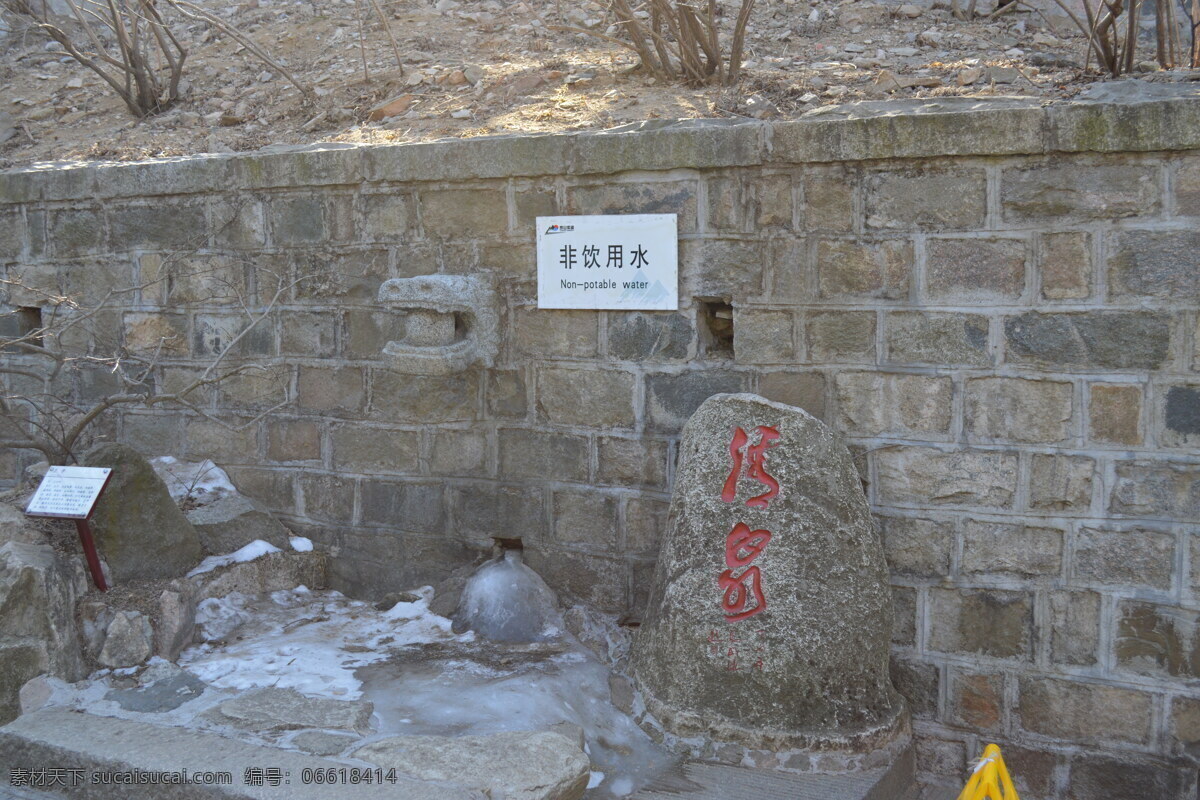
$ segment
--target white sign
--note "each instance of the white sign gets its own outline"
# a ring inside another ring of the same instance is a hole
[[[25,515],[74,519],[86,519],[110,475],[111,468],[100,468],[52,466],[48,470],[25,511]]]
[[[537,217],[538,309],[589,309],[678,310],[678,249],[677,214],[645,214],[641,215],[598,215]]]

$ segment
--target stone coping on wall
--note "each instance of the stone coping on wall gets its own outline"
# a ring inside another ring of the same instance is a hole
[[[795,120],[770,122],[713,120],[648,121],[597,132],[511,135],[389,145],[324,144],[273,148],[228,155],[209,154],[134,162],[46,162],[0,173],[0,203],[199,193],[232,188],[265,189],[277,187],[357,184],[364,182],[446,181],[562,175],[609,174],[639,170],[698,169],[786,164],[938,157],[1032,155],[1054,153],[1180,151],[1200,148],[1200,83],[1168,84],[1126,80],[1092,84],[1073,100],[1048,103],[1038,98],[1010,97],[872,101],[816,109]]]

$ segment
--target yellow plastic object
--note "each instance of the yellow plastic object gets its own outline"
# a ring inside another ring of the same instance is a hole
[[[1019,800],[999,748],[996,744],[989,744],[957,800]]]

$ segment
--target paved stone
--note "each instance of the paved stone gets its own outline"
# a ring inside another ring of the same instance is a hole
[[[342,700],[306,696],[294,690],[270,687],[251,691],[224,702],[205,715],[210,721],[228,724],[242,729],[256,731],[314,728],[348,730],[366,733],[374,706],[371,702]]]
[[[295,736],[291,743],[299,749],[311,754],[321,756],[337,755],[343,752],[353,744],[359,741],[358,736],[321,731],[303,731]]]
[[[197,800],[201,798],[244,798],[256,800],[326,800],[332,795],[328,785],[302,782],[303,771],[347,768],[346,763],[256,745],[208,733],[50,708],[26,714],[0,730],[0,762],[9,767],[35,768],[51,764],[58,768],[83,770],[80,787],[70,796],[91,800],[120,797],[124,800]],[[425,782],[398,775],[396,783],[352,784],[339,785],[335,796],[352,800],[401,799],[408,800],[486,800],[485,794],[455,782]],[[177,773],[184,768],[192,775],[198,772],[228,773],[231,779],[227,785],[128,784],[117,787],[91,783],[97,773],[134,770]],[[249,785],[243,781],[247,768],[278,768],[291,775],[291,783],[275,787]]]
[[[588,781],[591,763],[574,743],[561,734],[547,731],[531,732],[514,731],[484,736],[443,737],[437,736],[394,737],[371,743],[353,752],[354,757],[388,768],[395,768],[404,775],[425,780],[453,780],[483,790],[493,797],[500,793],[507,800],[577,800],[582,797]]]
[[[885,559],[850,454],[833,431],[800,409],[771,402],[750,394],[718,395],[704,402],[685,426],[669,526],[661,550],[646,616],[634,642],[630,664],[650,714],[670,733],[684,738],[702,735],[748,747],[854,747],[859,754],[888,746],[904,726],[904,708],[887,675],[892,610]],[[732,635],[738,644],[723,645]]]

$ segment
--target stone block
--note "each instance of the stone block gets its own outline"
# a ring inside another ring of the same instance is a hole
[[[905,311],[886,314],[885,320],[885,343],[887,360],[892,363],[917,364],[986,366],[991,363],[988,341],[988,320],[986,316],[967,314]]]
[[[643,362],[669,362],[686,360],[692,350],[694,331],[692,319],[688,315],[668,312],[622,312],[609,315],[607,329],[607,351],[610,358]]]
[[[1141,385],[1119,384],[1096,384],[1090,386],[1089,425],[1089,440],[1096,443],[1135,446],[1142,442],[1142,411],[1143,391]]]
[[[466,476],[479,477],[486,476],[490,470],[490,455],[486,433],[477,431],[437,430],[433,434],[429,457],[431,474],[460,477]]]
[[[1200,466],[1181,463],[1146,461],[1125,461],[1116,463],[1116,480],[1111,492],[1109,506],[1111,513],[1133,516],[1163,517],[1182,520],[1196,520],[1200,515]]]
[[[489,370],[486,385],[486,409],[489,418],[501,418],[520,419],[526,416],[527,408],[525,379],[521,370]]]
[[[1200,443],[1200,384],[1178,384],[1161,387],[1157,392],[1156,415],[1155,425],[1158,443],[1163,447],[1185,448],[1194,451]]]
[[[948,717],[953,724],[962,725],[980,731],[999,732],[1003,725],[1007,703],[1004,696],[1005,688],[1004,674],[970,673],[955,669],[950,671]]]
[[[765,251],[770,245],[754,240],[706,239],[682,239],[679,250],[681,283],[680,295],[696,297],[719,297],[731,299],[736,305],[751,297],[762,295],[764,271],[767,261]],[[785,298],[775,297],[774,302],[786,302]]]
[[[713,231],[752,233],[756,231],[783,231],[793,228],[794,188],[792,174],[753,174],[743,173],[734,177],[724,176],[710,179],[707,184],[708,206],[707,229]]]
[[[747,388],[748,376],[736,371],[711,370],[664,374],[648,374],[645,379],[646,393],[645,405],[648,430],[658,433],[677,434],[687,420],[703,401],[714,394],[740,392]]]
[[[364,230],[367,240],[374,242],[396,241],[411,238],[411,232],[416,226],[416,201],[409,192],[396,191],[383,194],[367,194],[362,197],[362,217]]]
[[[816,282],[815,255],[810,260],[810,250],[814,247],[804,240],[786,239],[770,239],[763,246],[763,256],[766,266],[764,278],[769,289],[764,288],[773,303],[788,304],[813,302],[816,298]]]
[[[1027,731],[1076,743],[1097,744],[1112,742],[1131,744],[1147,744],[1152,734],[1154,696],[1141,691],[1037,676],[1022,676],[1019,680],[1020,701],[1017,708],[1021,728]]]
[[[83,208],[49,211],[47,237],[55,256],[62,258],[71,258],[105,251],[105,234],[103,217],[99,210]],[[122,248],[126,245],[123,240],[117,240]],[[5,255],[4,261],[10,260],[11,255]],[[12,255],[19,251],[7,251]]]
[[[208,244],[208,234],[205,207],[197,203],[160,203],[146,206],[107,206],[107,211],[111,241],[120,243],[121,249],[199,249]]]
[[[1183,216],[1200,216],[1200,161],[1195,156],[1186,156],[1179,161],[1174,174],[1174,185],[1176,212]]]
[[[273,461],[298,461],[319,459],[321,454],[321,430],[315,422],[308,420],[288,420],[269,417],[267,424],[267,457]]]
[[[419,474],[419,434],[414,431],[393,430],[365,427],[357,423],[333,428],[331,435],[333,464],[340,470],[358,472],[384,472],[413,475]]]
[[[610,613],[623,613],[630,607],[629,597],[630,569],[625,563],[610,557],[571,551],[528,549],[524,550],[526,563],[546,580],[548,584],[558,592],[590,604],[602,611]]]
[[[618,548],[617,499],[613,496],[592,492],[557,491],[553,492],[552,527],[554,541],[566,545],[602,551],[615,552]]]
[[[612,437],[597,437],[598,457],[597,482],[624,487],[641,487],[665,489],[667,482],[668,454],[668,442],[644,438],[629,439]]]
[[[420,191],[420,208],[422,229],[427,236],[442,239],[470,239],[499,237],[505,235],[508,229],[508,208],[504,185],[489,185],[468,189],[450,189]]]
[[[1185,755],[1194,759],[1200,752],[1200,698],[1177,696],[1172,699],[1170,709],[1170,733],[1172,749],[1178,755]]]
[[[26,224],[22,214],[18,211],[0,213],[0,255],[0,263],[18,260],[25,251],[26,229]]]
[[[1073,404],[1073,387],[1071,383],[994,377],[967,380],[965,398],[965,427],[971,437],[986,439],[1003,439],[1021,442],[1044,443],[1061,442],[1070,436]]]
[[[162,415],[124,414],[121,420],[121,441],[140,452],[155,455],[183,452],[183,425],[177,414],[170,413]]]
[[[657,555],[662,538],[665,534],[668,519],[669,505],[666,501],[634,497],[626,501],[624,518],[625,526],[624,551]]]
[[[854,189],[858,179],[857,172],[841,165],[810,169],[804,173],[804,227],[810,231],[826,231],[849,232],[854,227]]]
[[[1086,513],[1091,506],[1093,477],[1095,470],[1095,460],[1085,457],[1036,454],[1032,456],[1030,478],[1030,506],[1035,509],[1054,512]]]
[[[977,451],[944,452],[926,448],[904,447],[880,451],[875,454],[881,498],[886,502],[921,505],[970,505],[997,508],[1010,506],[1016,490],[1017,480],[1017,456],[1008,452]]]
[[[538,372],[538,406],[545,418],[552,424],[605,427],[632,428],[635,423],[634,399],[635,377],[633,373],[604,369],[589,370],[546,368]]]
[[[820,294],[823,299],[848,299],[852,298],[898,300],[908,297],[914,258],[912,242],[899,239],[868,240],[854,239],[822,239],[817,242],[816,265]]]
[[[252,370],[221,380],[216,386],[219,391],[218,403],[222,408],[261,410],[272,408],[288,400],[288,387],[291,381],[290,367],[276,364],[257,370]]]
[[[917,618],[919,598],[917,589],[909,587],[892,586],[893,623],[891,637],[892,644],[904,647],[916,647]]]
[[[343,185],[359,184],[363,178],[360,147],[352,144],[336,143],[320,143],[290,147],[274,152],[254,151],[233,156],[240,184],[252,188]]]
[[[1011,778],[1019,795],[1033,798],[1053,796],[1058,784],[1058,775],[1066,770],[1063,765],[1064,759],[1060,754],[1035,747],[1031,749],[1019,746],[1011,742],[999,742]],[[985,746],[981,740],[978,747]]]
[[[259,451],[256,430],[252,427],[236,427],[239,420],[229,420],[226,424],[235,424],[234,429],[211,420],[193,418],[188,420],[185,430],[187,455],[193,460],[201,460],[207,458],[223,465],[253,463],[257,460]]]
[[[609,174],[638,169],[642,170],[695,169],[758,165],[763,161],[763,132],[761,123],[738,120],[697,119],[693,120],[650,120],[626,125],[614,130],[576,135],[569,163],[569,173],[574,174],[600,173]]]
[[[890,677],[897,690],[905,699],[912,715],[916,719],[932,719],[938,714],[938,699],[940,691],[940,675],[937,665],[908,659],[901,656],[893,655],[889,666]]]
[[[1158,168],[1156,164],[1081,164],[1073,159],[1058,163],[1036,163],[1021,167],[1011,167],[1004,170],[1001,177],[1000,192],[1001,214],[1004,221],[1011,224],[1037,223],[1049,218],[1058,221],[1079,221],[1106,220],[1136,216],[1157,216],[1161,209]]]
[[[513,486],[472,485],[448,487],[451,518],[449,529],[456,538],[490,549],[495,536],[518,536],[524,540],[526,547],[545,538],[547,531],[546,510],[542,489]]]
[[[409,375],[385,369],[373,369],[371,411],[374,418],[393,422],[430,423],[471,421],[479,416],[481,372],[477,369],[446,375]]]
[[[306,517],[327,520],[345,525],[352,522],[354,511],[356,481],[352,478],[311,473],[302,473],[297,478],[297,484],[300,490],[303,512]]]
[[[280,316],[280,355],[296,355],[319,358],[332,356],[336,351],[336,338],[337,320],[335,315],[327,312],[283,312]]]
[[[916,739],[914,748],[918,773],[936,776],[952,775],[956,777],[964,773],[967,763],[966,746],[962,742],[922,736]]]
[[[698,225],[697,204],[698,187],[695,181],[618,183],[576,186],[568,189],[568,213],[585,215],[602,214],[650,214],[673,213],[678,215],[678,232],[682,234],[695,233]]]
[[[214,247],[222,249],[235,249],[250,250],[264,247],[266,240],[266,221],[264,204],[260,201],[240,196],[234,198],[212,198],[209,204],[209,217],[212,227]]]
[[[381,525],[391,529],[418,533],[439,534],[444,530],[443,493],[443,484],[405,483],[371,480],[362,480],[361,522],[367,525]]]
[[[805,334],[807,346],[807,360],[814,363],[875,361],[876,314],[870,311],[834,311],[818,312],[814,311],[805,315]]]
[[[154,301],[169,308],[180,308],[189,305],[229,305],[240,304],[248,299],[247,273],[253,271],[242,260],[221,255],[179,254],[144,253],[137,257],[142,284],[142,302]],[[145,286],[150,281],[156,282],[154,286]]]
[[[1049,300],[1061,300],[1087,298],[1091,293],[1093,273],[1091,253],[1091,235],[1080,232],[1046,233],[1040,237],[1039,261],[1041,269],[1041,296]]]
[[[323,302],[333,298],[366,301],[374,305],[381,285],[389,276],[389,252],[382,248],[352,248],[343,246],[335,249],[323,250],[306,249],[297,251],[292,258],[297,276],[297,283],[294,291],[298,299]],[[410,257],[416,248],[411,246],[404,249],[405,255],[397,266],[397,271],[401,271],[407,266],[404,258]]]
[[[275,511],[290,514],[294,512],[296,507],[293,476],[290,470],[268,469],[261,469],[233,466],[226,470],[241,493],[266,505]]]
[[[955,535],[953,523],[927,519],[880,516],[878,519],[887,562],[892,574],[909,577],[942,579],[950,576],[952,554],[955,548]]]
[[[1101,594],[1090,591],[1071,591],[1064,590],[1048,592],[1050,660],[1057,664],[1088,666],[1098,663],[1101,607]]]
[[[526,479],[564,481],[586,481],[588,470],[588,440],[584,437],[533,430],[513,429],[500,429],[499,436],[500,474],[503,479],[516,480]]]
[[[987,656],[1032,661],[1033,597],[1029,592],[1001,590],[974,590],[934,588],[929,590],[930,649],[941,652],[965,654],[974,653]]]
[[[216,313],[209,314],[198,313],[193,317],[192,336],[192,351],[195,356],[203,358],[216,356],[227,352],[241,356],[259,356],[272,354],[274,350],[274,335],[269,326],[259,322],[251,327],[250,321],[244,315]]]
[[[326,227],[326,207],[320,194],[305,196],[294,196],[282,195],[272,197],[269,204],[269,217],[271,224],[272,242],[275,246],[284,247],[316,243],[324,241],[329,236]]]
[[[983,227],[986,209],[986,178],[983,169],[942,170],[922,169],[903,170],[894,169],[869,175],[865,181],[867,227],[909,230],[969,230]]]
[[[1116,232],[1109,245],[1108,276],[1110,295],[1116,298],[1136,297],[1177,298],[1200,296],[1200,231],[1190,230],[1154,231],[1133,231]]]
[[[598,349],[598,315],[596,311],[548,310],[519,306],[516,310],[516,347],[524,355],[538,358],[553,357],[583,358],[596,356]]]
[[[1071,757],[1069,785],[1066,796],[1067,800],[1107,800],[1111,798],[1178,798],[1191,784],[1192,777],[1187,767],[1174,766],[1158,760],[1123,755],[1119,757],[1081,754]]]
[[[803,408],[819,420],[825,417],[825,396],[826,380],[824,375],[818,372],[775,371],[760,373],[758,393],[770,400]]]
[[[1024,294],[1027,251],[1027,244],[1024,240],[1004,238],[982,238],[942,239],[934,238],[927,241],[926,288],[930,299],[941,302],[964,301],[1010,301],[1019,299]]]
[[[791,312],[756,309],[736,308],[734,315],[734,352],[737,363],[751,364],[792,363],[795,359],[794,319]]]
[[[1004,331],[1007,344],[1007,360],[1014,363],[1033,363],[1057,367],[1124,370],[1153,370],[1161,368],[1169,357],[1171,327],[1169,314],[1153,312],[1113,312],[1051,313],[1028,312],[1005,320]]]
[[[301,365],[299,369],[297,401],[300,408],[315,411],[359,412],[363,407],[366,396],[363,381],[363,370],[357,367],[313,367]]]
[[[842,372],[837,375],[835,382],[839,416],[839,428],[853,435],[948,435],[952,419],[953,380],[949,377],[861,372]]]
[[[1197,623],[1200,619],[1200,614],[1194,611],[1133,600],[1121,601],[1118,610],[1115,649],[1117,664],[1119,669],[1158,678],[1193,679],[1200,677],[1200,651],[1197,647]]]
[[[1171,588],[1174,569],[1176,538],[1174,534],[1138,528],[1126,530],[1112,530],[1084,527],[1076,533],[1073,575],[1077,580],[1109,586],[1137,586],[1166,591]]]
[[[560,134],[539,135],[524,134],[517,136],[493,136],[464,139],[448,139],[435,142],[392,145],[375,145],[362,151],[368,179],[372,181],[443,181],[545,174],[556,175],[565,173],[572,136]]]
[[[1045,576],[1055,577],[1062,574],[1064,543],[1064,532],[1056,528],[968,520],[964,522],[961,568],[964,574],[977,576],[1008,577],[1027,579]]]
[[[525,185],[513,192],[514,229],[517,234],[532,240],[536,234],[535,225],[537,216],[551,216],[559,213],[556,194],[552,184],[540,184],[535,186]]]

